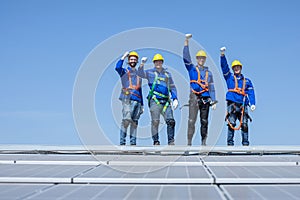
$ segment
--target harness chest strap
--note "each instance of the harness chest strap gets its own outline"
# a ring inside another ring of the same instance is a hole
[[[139,98],[141,98],[141,96],[129,90],[139,90],[140,86],[141,88],[140,83],[140,79],[137,75],[136,78],[136,85],[133,85],[132,82],[131,74],[129,70],[128,69],[127,75],[128,73],[129,87],[127,88],[123,88],[125,95],[127,95],[131,94],[138,97]]]
[[[169,77],[167,73],[165,73],[166,78],[164,78],[158,77],[158,75],[156,71],[155,73],[155,78],[151,88],[151,91],[149,93],[148,100],[150,104],[150,98],[154,100],[157,105],[160,105],[160,103],[158,99],[157,100],[156,95],[166,99],[168,99],[168,100],[165,104],[162,111],[164,113],[169,105],[170,104],[169,100],[169,96],[167,95],[162,94],[156,91],[154,91],[154,89],[156,85],[157,81],[165,81],[167,83],[168,87],[168,95],[170,91],[169,86]]]
[[[238,81],[236,76],[234,74],[235,84],[235,88],[233,89],[228,89],[228,91],[233,92],[240,94],[244,96],[246,96],[245,90],[246,84],[246,80],[247,79],[243,78],[243,87],[241,88],[238,87]]]
[[[132,80],[130,71],[128,71],[129,86],[129,89],[133,89],[138,90],[140,87],[140,80],[138,76],[136,78],[136,85],[134,85],[132,84]]]
[[[196,67],[197,73],[198,73],[198,77],[197,81],[195,80],[190,80],[190,83],[196,83],[203,89],[200,92],[196,91],[195,90],[191,88],[192,92],[198,95],[203,93],[209,91],[208,86],[208,76],[209,74],[207,69],[205,75],[205,80],[202,80],[201,78],[201,74],[198,67]]]

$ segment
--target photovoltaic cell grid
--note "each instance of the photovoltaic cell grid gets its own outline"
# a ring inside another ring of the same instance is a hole
[[[256,155],[214,156],[192,155],[188,156],[164,155],[117,155],[111,154],[94,156],[89,155],[47,154],[0,154],[0,199],[196,199],[200,197],[206,199],[300,199],[300,176],[299,155],[280,155],[260,156]]]

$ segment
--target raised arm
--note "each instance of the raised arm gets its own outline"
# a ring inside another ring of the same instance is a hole
[[[147,78],[147,75],[145,69],[144,71],[144,66],[147,60],[147,57],[142,57],[140,66],[139,66],[137,74],[139,76],[142,78]]]
[[[193,36],[190,34],[186,34],[186,37],[183,50],[183,59],[185,66],[188,71],[193,67],[192,61],[190,55],[189,48],[188,44],[189,46],[189,39]]]
[[[121,78],[126,72],[126,69],[125,69],[122,67],[125,59],[129,54],[128,50],[127,52],[124,53],[122,57],[117,63],[115,69],[118,73]]]
[[[231,75],[230,68],[229,68],[227,60],[225,56],[225,52],[226,48],[225,47],[221,47],[223,48],[220,48],[221,54],[220,60],[221,64],[221,68],[223,73],[223,75],[226,81]]]

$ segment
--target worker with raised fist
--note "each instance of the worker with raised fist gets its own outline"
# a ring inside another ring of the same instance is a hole
[[[213,79],[213,75],[209,69],[205,64],[207,57],[207,53],[203,50],[199,50],[196,55],[197,65],[193,64],[190,56],[189,47],[189,39],[193,36],[190,34],[186,34],[183,52],[183,59],[184,63],[189,75],[190,81],[190,88],[189,109],[188,128],[187,135],[188,145],[192,145],[192,140],[194,135],[195,129],[195,125],[199,111],[200,111],[201,133],[201,144],[205,147],[208,134],[208,120],[210,107],[215,111],[217,101],[216,101],[214,84]]]
[[[137,75],[137,71],[136,67],[139,57],[136,51],[129,52],[125,52],[121,59],[117,62],[115,70],[116,70],[121,78],[122,88],[121,93],[119,98],[122,102],[123,109],[122,110],[123,117],[122,120],[120,134],[120,145],[126,145],[126,140],[127,130],[130,125],[130,145],[136,145],[136,141],[138,121],[140,116],[143,112],[143,102],[142,89],[141,87],[142,83],[142,79]],[[128,67],[123,67],[123,63],[126,58],[128,59]],[[142,63],[143,65],[143,60]]]
[[[251,111],[254,111],[256,107],[254,88],[252,83],[250,79],[246,78],[242,73],[242,69],[243,67],[242,63],[238,60],[234,60],[231,65],[232,71],[231,73],[225,55],[226,48],[222,47],[220,50],[221,55],[220,59],[222,72],[225,79],[227,85],[228,91],[226,95],[227,105],[227,111],[226,120],[228,124],[228,128],[227,143],[228,146],[234,146],[234,134],[235,130],[241,130],[242,138],[242,146],[249,146],[248,129],[248,120],[252,121],[248,113],[248,108],[249,106]],[[241,123],[236,128],[236,122],[237,118]]]

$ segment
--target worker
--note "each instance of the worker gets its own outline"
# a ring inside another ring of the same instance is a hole
[[[122,86],[121,93],[119,98],[122,102],[123,107],[122,112],[123,118],[122,118],[120,134],[120,145],[126,145],[126,140],[127,130],[130,125],[130,145],[136,145],[136,141],[138,121],[140,116],[143,112],[143,102],[142,89],[141,87],[142,83],[142,79],[137,75],[137,71],[136,67],[139,57],[136,51],[129,52],[125,52],[121,59],[117,62],[115,70],[117,71],[121,79]],[[123,66],[124,60],[128,57],[128,66],[124,68]]]
[[[227,105],[227,111],[226,120],[228,124],[228,128],[227,145],[232,147],[234,144],[234,134],[235,130],[241,129],[242,141],[242,146],[249,146],[248,129],[248,120],[252,121],[248,113],[248,106],[250,106],[250,110],[253,111],[256,109],[255,94],[253,85],[250,79],[246,78],[242,73],[241,74],[243,65],[239,60],[234,60],[231,65],[233,72],[231,74],[225,55],[226,47],[220,48],[221,54],[220,60],[221,62],[221,66],[224,77],[227,84],[228,91],[226,95]],[[236,122],[237,118],[240,122],[240,126],[236,127]]]
[[[189,47],[189,40],[192,36],[192,34],[186,34],[186,37],[183,50],[183,59],[184,63],[189,75],[190,81],[190,88],[189,109],[188,128],[187,135],[188,145],[192,145],[192,140],[194,135],[195,129],[195,125],[197,118],[198,112],[200,109],[201,134],[201,144],[205,147],[208,133],[208,121],[210,106],[215,111],[217,101],[216,101],[214,84],[213,80],[213,76],[211,72],[205,64],[207,57],[206,51],[201,50],[196,53],[197,67],[193,64],[190,56]]]
[[[175,131],[175,122],[173,114],[173,109],[175,110],[178,105],[177,95],[177,91],[173,80],[170,72],[168,72],[166,68],[163,67],[164,59],[161,54],[157,54],[153,57],[152,61],[155,67],[144,71],[144,65],[139,66],[138,75],[143,78],[147,79],[150,90],[148,96],[148,105],[150,109],[151,117],[151,130],[153,142],[154,145],[160,145],[158,130],[160,122],[160,115],[162,115],[167,125],[167,129],[168,145],[174,145],[175,143],[174,135]]]

